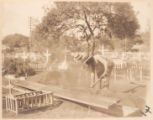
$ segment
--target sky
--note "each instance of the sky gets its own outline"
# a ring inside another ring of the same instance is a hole
[[[133,7],[133,8],[136,13],[140,26],[140,31],[143,32],[149,29],[149,23],[151,22],[150,19],[151,21],[150,13],[151,9],[150,11],[151,7],[151,3],[150,5],[148,1],[147,3],[147,0],[143,2],[137,2],[139,1],[135,2],[137,1],[131,3]]]
[[[2,12],[2,25],[1,36],[2,38],[9,34],[19,33],[25,35],[29,36],[29,18],[30,16],[39,20],[40,22],[45,13],[43,8],[46,6],[50,7],[54,7],[55,6],[52,0],[5,0],[7,1],[3,1],[1,8],[2,9],[1,14]],[[144,31],[148,28],[149,14],[149,4],[146,3],[148,2],[133,2],[131,3],[133,7],[133,8],[137,14],[138,20],[140,24],[140,31]]]

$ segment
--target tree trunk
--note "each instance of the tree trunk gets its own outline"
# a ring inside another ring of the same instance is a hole
[[[87,42],[87,47],[88,45],[87,50],[87,56],[91,55],[90,54],[90,45],[88,41]]]
[[[95,52],[95,40],[93,36],[92,38],[93,42],[92,46],[91,55],[94,56]]]
[[[93,31],[88,21],[87,16],[85,10],[84,13],[85,22],[90,32],[91,36],[91,38],[93,42],[91,50],[91,55],[94,56],[95,46],[94,32]]]
[[[91,52],[91,56],[94,56],[95,48],[95,44],[94,33],[87,18],[87,16],[85,10],[83,10],[84,14],[84,19],[87,26],[90,32],[91,38],[91,39],[93,42],[92,41]],[[94,76],[93,81],[95,81],[96,70],[95,72],[94,70]],[[93,66],[95,67],[95,65]],[[94,68],[94,69],[95,69],[96,68]]]

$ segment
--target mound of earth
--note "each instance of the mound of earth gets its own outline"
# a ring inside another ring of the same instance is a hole
[[[90,78],[90,73],[87,69],[82,66],[76,65],[72,65],[74,66],[69,66],[68,69],[62,70],[57,69],[49,71],[45,71],[29,78],[27,79],[30,81],[32,81],[40,83],[47,85],[55,85],[65,88],[89,88],[90,84],[91,76]]]

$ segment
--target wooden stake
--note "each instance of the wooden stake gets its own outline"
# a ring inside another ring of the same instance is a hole
[[[16,114],[18,114],[18,101],[19,100],[15,99],[15,104],[16,110]]]
[[[31,99],[31,109],[33,106],[33,97],[29,98]]]
[[[143,70],[141,65],[140,67],[140,80],[142,83],[143,79]]]
[[[53,93],[51,93],[50,96],[50,103],[53,104]]]
[[[15,108],[14,105],[14,99],[11,99],[12,107],[13,112]]]
[[[11,111],[12,109],[12,103],[10,98],[9,97],[10,109]]]
[[[47,98],[47,94],[45,94],[45,104],[49,103],[48,102]]]
[[[7,96],[5,96],[5,104],[6,106],[5,105],[7,111],[8,108],[7,107],[8,107],[7,98]]]
[[[132,71],[130,67],[129,74],[129,81],[132,82],[133,80],[132,75]]]
[[[37,96],[37,105],[40,106],[40,96]]]
[[[115,82],[117,78],[116,71],[116,67],[114,70],[114,80]]]

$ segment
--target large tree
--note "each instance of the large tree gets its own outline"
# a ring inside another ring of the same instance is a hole
[[[130,4],[128,3],[117,3],[95,2],[56,2],[56,8],[54,8],[50,9],[42,21],[36,28],[33,34],[34,39],[38,41],[35,42],[38,43],[42,46],[42,44],[48,47],[51,47],[59,45],[63,39],[63,36],[68,36],[73,37],[79,42],[86,43],[87,49],[87,53],[93,55],[94,55],[95,49],[98,44],[95,43],[110,43],[112,42],[107,42],[114,36],[122,39],[127,38],[131,38],[135,35],[136,31],[139,27],[136,17],[132,8]]]

